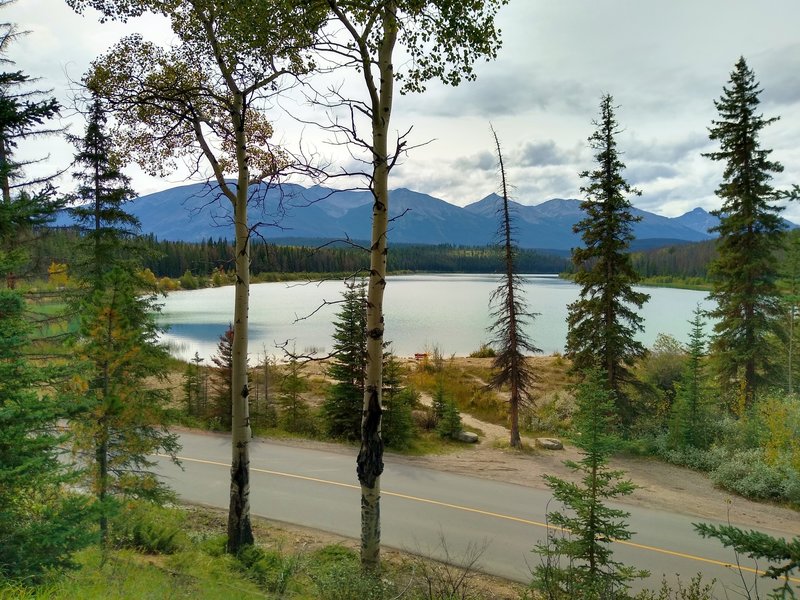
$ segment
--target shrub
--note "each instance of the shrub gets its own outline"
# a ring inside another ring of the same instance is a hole
[[[386,446],[395,449],[403,449],[407,447],[414,435],[414,423],[412,419],[412,407],[418,402],[419,394],[412,388],[406,388],[400,392],[384,398],[384,412],[381,425],[381,434]]]
[[[292,578],[300,569],[302,560],[299,554],[285,555],[279,551],[263,549],[257,546],[244,546],[237,556],[238,561],[243,567],[246,574],[260,585],[270,592],[282,595],[287,591]]]
[[[183,532],[184,514],[181,510],[164,508],[148,503],[141,502],[127,504],[113,519],[111,525],[111,541],[118,548],[131,548],[146,554],[173,554],[186,545],[186,538]]]
[[[496,352],[490,345],[486,343],[482,343],[478,350],[471,352],[469,355],[470,358],[492,358],[496,357]]]
[[[316,587],[318,600],[382,600],[385,596],[386,591],[384,582],[380,579],[363,572],[359,565],[348,562],[332,563],[312,578]]]
[[[738,450],[726,460],[719,465],[711,474],[712,481],[719,486],[749,498],[760,500],[787,500],[793,502],[800,502],[800,475],[786,462],[779,462],[774,465],[767,464],[762,450],[758,449]]]
[[[442,438],[448,438],[455,439],[462,430],[460,414],[455,404],[450,400],[445,400],[442,410],[442,414],[437,426],[437,431]]]

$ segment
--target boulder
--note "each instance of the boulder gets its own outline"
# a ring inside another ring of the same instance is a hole
[[[536,447],[548,450],[559,450],[563,449],[563,445],[561,441],[557,439],[553,438],[536,438],[535,443]]]
[[[456,437],[456,440],[467,443],[474,443],[478,442],[478,436],[475,432],[460,431]]]

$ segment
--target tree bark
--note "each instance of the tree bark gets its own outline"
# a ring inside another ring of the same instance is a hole
[[[234,110],[240,117],[236,130],[236,150],[238,173],[234,207],[235,245],[235,264],[236,272],[232,356],[232,422],[231,426],[232,452],[227,551],[233,555],[244,546],[255,543],[250,521],[249,480],[249,446],[251,435],[248,398],[249,394],[247,366],[250,274],[250,251],[247,209],[249,177],[244,126],[244,103],[241,94],[235,94]]]
[[[392,56],[397,37],[396,7],[394,2],[388,2],[381,14],[383,36],[378,54],[379,88],[375,88],[370,71],[364,73],[372,100],[372,141],[373,163],[372,189],[374,197],[370,253],[370,272],[367,294],[367,363],[363,409],[361,446],[357,460],[357,472],[361,488],[361,562],[363,570],[375,574],[380,573],[380,477],[383,471],[383,444],[380,432],[382,409],[381,402],[384,328],[383,299],[386,284],[388,212],[389,204],[388,181],[389,171],[388,134],[393,98],[394,74]]]

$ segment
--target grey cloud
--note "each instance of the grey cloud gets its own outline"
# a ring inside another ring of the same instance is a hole
[[[588,92],[580,82],[561,80],[529,75],[529,67],[498,62],[487,72],[480,74],[475,82],[462,85],[455,89],[432,86],[424,96],[414,96],[406,99],[406,109],[413,113],[449,117],[478,116],[488,118],[522,115],[532,110],[560,110],[590,114],[596,107],[596,94]]]
[[[520,152],[519,163],[525,166],[538,166],[561,165],[568,164],[574,161],[575,157],[572,153],[562,150],[551,140],[540,142],[529,142],[524,145]]]
[[[524,205],[535,205],[552,198],[581,198],[579,190],[580,184],[576,175],[565,173],[545,173],[527,172],[526,176],[520,179],[513,198]]]
[[[483,151],[470,156],[457,158],[454,162],[454,166],[460,170],[469,170],[492,171],[497,170],[497,159],[495,155],[487,151]]]
[[[796,75],[800,70],[800,43],[765,52],[760,58],[764,65],[760,70],[755,73],[757,81],[761,82],[762,93],[761,98],[766,105],[790,105],[800,102],[800,78]]]
[[[623,150],[623,160],[627,159],[631,161],[636,160],[671,164],[679,161],[692,154],[698,154],[709,146],[710,142],[706,134],[700,132],[691,134],[676,142],[666,143],[654,141],[645,141],[635,138],[628,142]]]
[[[677,176],[680,172],[675,168],[665,164],[660,164],[644,163],[642,164],[634,164],[628,167],[625,172],[625,176],[629,183],[635,185],[652,181],[661,178],[671,178]]]

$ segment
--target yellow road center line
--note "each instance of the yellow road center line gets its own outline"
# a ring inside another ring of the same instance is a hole
[[[563,529],[537,521],[440,501],[394,492],[382,490],[381,495],[389,496],[466,512],[558,531]],[[731,563],[680,552],[623,540],[612,540],[616,543],[634,548],[719,566],[726,568],[735,569],[763,576],[763,571],[743,566],[737,566]],[[313,477],[257,468],[251,466],[249,471],[351,489],[360,490],[360,486]],[[185,457],[180,456],[178,460],[227,467],[231,467],[228,463]],[[800,579],[794,578],[788,579],[795,583],[800,583]]]

